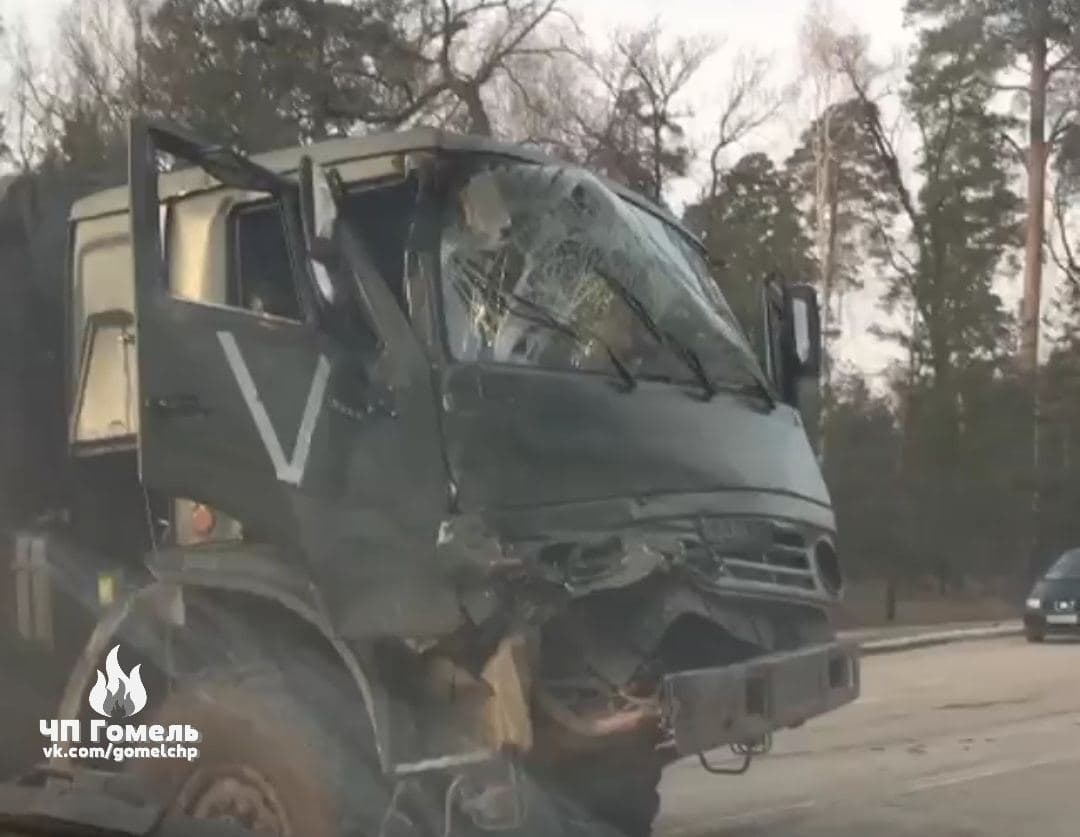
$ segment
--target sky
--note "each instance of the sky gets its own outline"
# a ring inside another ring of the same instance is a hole
[[[565,7],[575,15],[587,36],[599,40],[614,28],[637,26],[657,18],[672,35],[711,35],[721,43],[719,51],[702,69],[688,89],[684,104],[693,114],[689,121],[689,139],[697,149],[708,149],[733,56],[746,50],[771,58],[771,82],[782,88],[800,77],[799,30],[812,0],[564,0]],[[864,291],[848,294],[843,303],[840,320],[843,335],[835,348],[839,360],[853,365],[875,382],[882,383],[881,374],[896,354],[895,348],[870,335],[869,325],[887,322],[876,302],[882,286],[869,275]],[[903,28],[902,0],[831,0],[834,15],[842,28],[853,27],[869,36],[872,56],[885,62],[912,43],[911,33]],[[798,134],[811,115],[805,105],[794,104],[742,146],[731,149],[725,162],[733,164],[744,151],[761,150],[782,161],[794,146]],[[10,25],[22,20],[36,41],[44,45],[55,24],[56,14],[67,0],[0,0],[0,17]],[[687,178],[669,184],[668,200],[677,210],[697,195],[706,174],[700,166]],[[1020,278],[1003,283],[1001,294],[1011,308],[1019,298]],[[1054,270],[1049,266],[1044,299],[1050,296]]]

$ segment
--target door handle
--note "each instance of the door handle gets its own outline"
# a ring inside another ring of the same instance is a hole
[[[147,407],[153,412],[163,416],[177,417],[196,416],[204,416],[212,412],[203,405],[197,395],[184,393],[154,396],[147,399]]]

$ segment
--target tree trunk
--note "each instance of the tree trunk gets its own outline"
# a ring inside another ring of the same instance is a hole
[[[493,134],[492,126],[480,93],[479,83],[471,81],[458,81],[451,86],[455,93],[465,105],[469,116],[470,124],[469,129],[471,134],[489,137]]]
[[[145,109],[146,100],[145,89],[144,51],[145,47],[144,24],[142,4],[136,0],[129,3],[128,10],[133,28],[133,44],[135,67],[135,112],[141,115]]]
[[[835,328],[833,318],[833,307],[836,294],[837,250],[839,231],[839,199],[841,187],[841,166],[832,158],[831,143],[830,139],[826,146],[828,150],[827,165],[828,203],[827,242],[823,269],[822,324],[821,403],[819,419],[819,461],[824,465],[827,455],[824,430],[828,422],[832,407],[833,342],[832,337]]]
[[[1034,32],[1030,47],[1031,70],[1029,84],[1029,130],[1027,212],[1024,285],[1020,362],[1022,371],[1031,387],[1031,455],[1027,570],[1037,564],[1038,523],[1040,502],[1039,475],[1039,370],[1038,357],[1041,299],[1043,242],[1045,235],[1045,192],[1048,149],[1045,133],[1046,104],[1049,75],[1047,64],[1048,46],[1046,33],[1048,26],[1049,0],[1036,0],[1033,10]]]
[[[1041,303],[1043,241],[1045,234],[1045,192],[1048,151],[1045,135],[1045,120],[1048,77],[1047,68],[1047,44],[1045,37],[1034,39],[1031,52],[1030,98],[1026,236],[1021,348],[1021,361],[1024,372],[1033,376],[1038,368],[1039,315]]]
[[[822,113],[819,128],[814,138],[815,188],[817,253],[821,272],[822,300],[822,379],[821,402],[818,421],[818,460],[823,466],[827,455],[825,437],[831,402],[831,333],[832,290],[835,262],[836,223],[838,192],[838,173],[834,172],[831,130],[832,111],[830,97],[826,93],[826,105]]]
[[[657,117],[653,123],[653,167],[654,193],[653,198],[657,203],[661,203],[662,197],[662,182],[663,178],[662,163],[662,144],[663,140],[662,129],[662,124]]]
[[[329,86],[328,73],[326,65],[326,35],[325,0],[318,0],[313,34],[315,42],[315,74],[314,87],[311,105],[311,127],[312,139],[316,141],[323,139],[327,136],[327,105]]]

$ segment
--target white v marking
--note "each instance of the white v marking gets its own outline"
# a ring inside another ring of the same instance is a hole
[[[330,365],[326,357],[320,354],[303,413],[292,455],[287,459],[282,445],[275,431],[247,366],[232,333],[227,331],[218,331],[217,336],[266,450],[272,460],[278,480],[298,486],[304,477],[314,431],[322,409],[324,395],[330,371]]]

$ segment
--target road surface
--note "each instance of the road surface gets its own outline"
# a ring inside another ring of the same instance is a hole
[[[663,805],[656,832],[662,837],[1010,837],[1074,837],[1080,833],[1080,642],[1064,640],[1033,646],[1018,636],[1000,639],[953,644],[863,659],[863,697],[856,703],[804,727],[777,735],[773,751],[740,777],[710,776],[693,759],[677,763],[667,770],[662,787]]]

